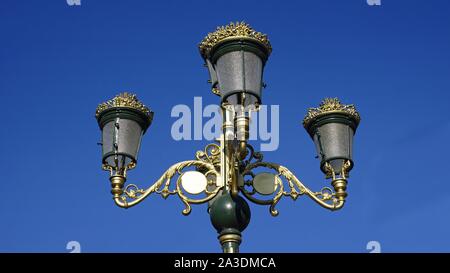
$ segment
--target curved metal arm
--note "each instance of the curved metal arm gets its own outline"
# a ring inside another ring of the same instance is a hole
[[[263,205],[270,205],[269,209],[272,216],[277,216],[279,211],[275,209],[276,204],[278,203],[282,196],[290,196],[294,201],[301,195],[307,195],[318,204],[323,207],[330,210],[337,210],[342,208],[345,202],[345,198],[335,195],[337,194],[327,187],[318,192],[314,192],[309,189],[287,168],[276,163],[264,162],[257,162],[247,165],[242,175],[252,175],[252,170],[259,167],[264,167],[269,168],[278,172],[278,176],[284,177],[288,182],[290,191],[285,191],[283,183],[280,178],[276,180],[276,185],[278,190],[272,200],[261,200],[252,196],[255,192],[249,192],[243,187],[241,187],[241,191],[247,199],[255,203]],[[342,183],[346,183],[345,178],[337,180]]]
[[[154,193],[161,194],[163,198],[167,198],[170,195],[178,195],[181,200],[186,206],[182,213],[187,216],[191,212],[191,208],[190,204],[199,204],[207,202],[216,196],[222,187],[217,187],[212,191],[208,191],[207,187],[204,191],[207,196],[200,199],[192,199],[188,197],[183,193],[181,183],[181,177],[183,169],[193,166],[203,169],[206,177],[212,175],[217,178],[221,176],[216,170],[213,164],[197,160],[181,161],[173,165],[168,169],[164,173],[154,184],[145,190],[138,188],[135,184],[131,184],[125,187],[123,191],[114,194],[114,201],[119,207],[128,208],[137,205],[151,194]],[[175,190],[171,190],[169,189],[172,179],[175,175],[179,175],[176,184]],[[214,184],[214,181],[209,180],[208,185]],[[128,199],[132,199],[132,201],[128,201]]]

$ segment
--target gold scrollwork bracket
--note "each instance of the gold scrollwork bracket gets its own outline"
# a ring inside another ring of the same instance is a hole
[[[196,156],[197,160],[205,162],[212,164],[218,169],[220,168],[221,152],[221,148],[218,144],[214,143],[210,143],[202,150],[196,152]],[[202,170],[200,169],[203,169],[198,167],[197,169]]]
[[[140,188],[134,184],[127,185],[123,191],[119,194],[114,195],[114,201],[119,207],[126,208],[132,207],[140,203],[152,193],[160,194],[164,199],[171,195],[177,195],[185,205],[185,208],[182,212],[183,215],[189,215],[191,211],[191,204],[200,204],[208,202],[218,194],[222,187],[216,187],[211,191],[208,190],[208,186],[215,185],[214,181],[208,181],[208,185],[204,191],[206,197],[198,199],[193,199],[187,196],[184,192],[181,183],[181,177],[183,173],[183,170],[189,167],[195,167],[203,170],[206,177],[210,177],[213,176],[217,178],[221,176],[220,175],[215,168],[215,166],[211,163],[199,160],[189,160],[180,162],[173,165],[163,173],[161,177],[151,186],[145,190]],[[179,176],[176,182],[175,189],[171,190],[170,188],[172,180],[175,176]]]
[[[280,212],[275,208],[277,204],[283,196],[290,196],[293,200],[297,200],[298,196],[305,195],[309,197],[318,204],[323,207],[330,210],[337,210],[343,207],[345,201],[341,198],[337,198],[336,194],[330,187],[324,187],[320,192],[314,192],[309,189],[287,168],[276,163],[264,162],[256,162],[246,166],[243,175],[252,175],[252,170],[261,167],[268,168],[276,171],[278,176],[281,179],[276,179],[275,186],[276,184],[276,190],[272,199],[261,200],[254,197],[254,191],[252,192],[247,191],[244,186],[240,187],[241,191],[246,198],[252,202],[262,205],[270,205],[269,209],[271,216],[277,216]],[[288,190],[285,190],[285,186],[281,178],[284,177],[288,184]]]

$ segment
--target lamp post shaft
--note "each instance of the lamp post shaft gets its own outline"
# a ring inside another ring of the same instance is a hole
[[[239,187],[238,182],[240,173],[237,164],[242,154],[242,146],[235,147],[235,130],[237,123],[231,107],[222,105],[222,128],[223,132],[220,141],[221,157],[222,159],[220,171],[224,187],[223,186],[222,198],[214,207],[210,212],[211,219],[219,234],[219,239],[223,253],[239,253],[239,246],[241,242],[241,231],[247,226],[250,219],[250,210],[245,200],[239,197]],[[246,151],[246,141],[242,140],[239,144],[244,143],[244,148]]]

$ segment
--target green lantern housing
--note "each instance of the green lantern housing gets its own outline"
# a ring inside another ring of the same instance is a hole
[[[139,101],[136,96],[125,92],[118,95],[109,101],[101,104],[97,107],[96,116],[99,126],[102,132],[102,162],[105,169],[112,169],[121,172],[134,168],[137,162],[137,158],[142,137],[152,122],[153,116],[153,112]]]
[[[205,60],[209,71],[212,88],[219,91],[223,102],[226,101],[232,105],[248,106],[252,105],[261,104],[263,81],[263,72],[265,64],[272,50],[270,43],[266,35],[255,31],[247,24],[243,23],[232,23],[226,26],[220,27],[213,33],[209,33],[199,45],[200,53]]]
[[[329,163],[336,174],[341,174],[344,165],[346,161],[350,161],[349,171],[353,166],[352,156],[353,142],[353,137],[360,121],[360,116],[353,105],[344,105],[336,98],[332,99],[326,98],[318,108],[310,108],[303,122],[304,127],[314,141],[319,158],[321,162],[321,170],[327,175],[325,164]]]

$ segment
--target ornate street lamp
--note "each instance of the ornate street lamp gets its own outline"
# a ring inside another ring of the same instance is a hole
[[[207,35],[199,45],[200,53],[208,66],[213,93],[220,96],[223,121],[223,131],[218,143],[212,143],[196,153],[196,159],[179,162],[168,168],[155,183],[145,190],[134,184],[125,185],[128,170],[136,167],[141,138],[152,122],[153,112],[139,101],[136,96],[128,93],[120,94],[111,100],[98,106],[95,116],[102,131],[103,169],[109,171],[114,202],[120,207],[128,208],[138,204],[152,193],[159,194],[164,198],[176,194],[185,205],[182,214],[187,215],[191,212],[191,204],[207,203],[211,221],[218,233],[223,252],[238,253],[241,240],[241,233],[250,222],[250,209],[247,200],[260,205],[267,205],[272,216],[278,216],[276,205],[283,196],[288,196],[295,200],[301,195],[307,196],[326,209],[337,210],[343,207],[347,195],[346,191],[348,175],[353,166],[352,156],[353,136],[361,119],[353,105],[343,105],[336,99],[325,99],[318,108],[310,108],[302,123],[314,142],[320,161],[320,168],[331,181],[333,189],[326,187],[316,192],[309,189],[287,168],[276,163],[264,162],[262,153],[256,151],[248,144],[249,132],[250,112],[257,111],[262,101],[263,69],[272,49],[266,35],[255,31],[246,23],[232,23]],[[265,172],[257,171],[264,168]]]

